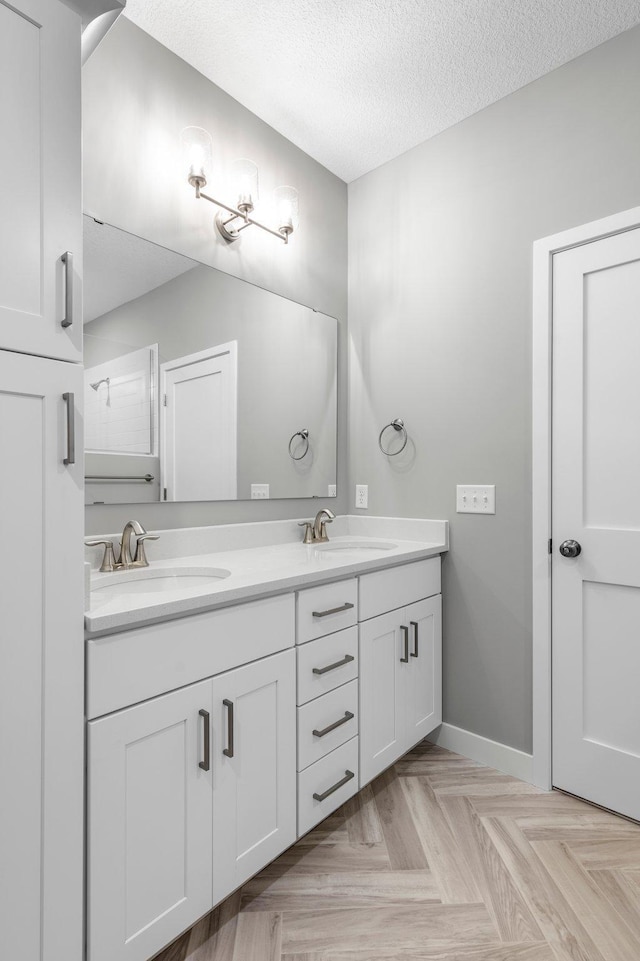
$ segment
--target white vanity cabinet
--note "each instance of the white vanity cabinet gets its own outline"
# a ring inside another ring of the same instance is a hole
[[[0,125],[4,142],[0,154],[0,255],[3,276],[0,285],[0,348],[72,361],[81,361],[82,333],[80,266],[82,255],[81,194],[80,16],[62,3],[50,0],[0,0],[0,84],[4,93],[0,101]]]
[[[432,559],[364,576],[360,580],[361,621],[359,629],[360,680],[360,787],[364,786],[441,723],[441,647],[442,641],[440,575],[440,558]],[[424,599],[384,613],[379,613],[379,608],[397,599],[404,600],[422,593]]]
[[[249,640],[243,650],[243,630],[262,643],[264,657],[88,722],[88,956],[91,961],[145,961],[294,842],[296,833],[295,653],[293,649],[293,596],[276,598],[159,625],[174,631],[181,644],[175,656],[191,651],[194,663],[225,666],[235,650],[236,663],[256,651]],[[143,629],[90,642],[109,653],[118,670],[138,645],[145,645],[153,629]],[[261,636],[260,623],[271,625]],[[290,649],[271,654],[278,646]],[[162,631],[157,649],[162,652]]]

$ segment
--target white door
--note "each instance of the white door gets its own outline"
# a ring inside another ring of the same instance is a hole
[[[67,416],[82,402],[82,369],[78,366],[0,350],[0,527],[3,548],[0,555],[0,922],[3,958],[81,961],[82,953],[84,693],[83,610],[83,448],[80,416],[69,436]],[[75,463],[69,463],[69,441],[75,436]]]
[[[442,719],[441,696],[441,648],[442,640],[441,617],[441,594],[432,597],[409,606],[404,610],[404,622],[410,626],[410,670],[404,673],[408,691],[404,700],[406,708],[406,749],[410,748],[425,737],[439,725]]]
[[[396,610],[368,620],[359,626],[360,702],[360,787],[364,786],[399,757],[404,751],[406,725],[403,695],[406,690],[406,674],[409,670],[409,630],[401,631],[403,610]]]
[[[207,680],[88,723],[88,956],[91,961],[146,961],[212,907],[212,781],[210,749],[211,680]]]
[[[295,650],[287,650],[213,678],[213,772],[214,794],[213,827],[213,886],[214,904],[219,902],[293,843],[296,838],[296,745]]]
[[[0,0],[0,129],[3,135],[0,150],[0,348],[74,361],[81,361],[82,325],[79,276],[82,253],[81,211],[80,72],[80,17],[62,3],[45,0]]]
[[[236,341],[178,359],[161,365],[163,404],[162,456],[164,501],[204,501],[237,498],[237,346]]]
[[[554,255],[553,286],[553,538],[552,583],[553,605],[553,785],[640,820],[640,455],[640,229],[634,229]],[[562,555],[578,550],[570,541],[579,543],[582,551],[575,557]]]

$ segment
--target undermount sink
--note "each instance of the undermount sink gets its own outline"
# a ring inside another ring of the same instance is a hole
[[[323,553],[335,553],[339,552],[358,553],[386,551],[395,549],[397,544],[386,541],[382,542],[338,541],[329,542],[315,545],[316,550]]]
[[[125,595],[141,595],[179,592],[196,589],[204,590],[231,575],[229,570],[214,568],[192,568],[164,569],[144,568],[146,569],[116,572],[97,576],[92,584],[91,593],[96,600],[104,601]]]

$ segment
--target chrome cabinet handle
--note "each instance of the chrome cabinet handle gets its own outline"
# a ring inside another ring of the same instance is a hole
[[[204,760],[199,761],[199,768],[205,771],[210,771],[210,761],[211,757],[210,750],[210,716],[209,712],[201,708],[198,715],[204,719]]]
[[[353,609],[355,605],[347,601],[346,603],[338,607],[324,611],[319,612],[315,611],[312,612],[312,616],[315,618],[321,618],[330,615],[348,610]]]
[[[415,658],[419,658],[419,640],[418,636],[419,626],[418,622],[411,621],[410,624],[414,631],[414,649],[410,656]]]
[[[75,464],[75,396],[73,392],[66,392],[61,395],[67,406],[67,455],[63,460],[63,464],[68,466]]]
[[[355,777],[355,773],[347,769],[344,777],[331,787],[322,793],[314,793],[313,798],[317,801],[323,801],[332,794]]]
[[[324,675],[324,674],[354,661],[354,656],[346,654],[343,659],[322,668],[313,668],[312,673],[316,675]]]
[[[62,328],[69,328],[73,323],[74,306],[73,295],[73,256],[72,252],[68,251],[61,255],[61,260],[65,266],[65,315],[61,322]]]
[[[320,738],[324,737],[327,734],[351,720],[355,716],[351,711],[346,711],[343,717],[321,730],[314,729],[312,732],[313,736]]]
[[[228,710],[228,744],[227,748],[223,749],[223,754],[230,758],[234,758],[234,706],[233,701],[224,698],[223,704]]]
[[[403,663],[409,663],[409,628],[403,624],[400,628],[403,636],[404,650],[404,656],[399,659]]]

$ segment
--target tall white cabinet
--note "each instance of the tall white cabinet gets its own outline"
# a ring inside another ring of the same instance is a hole
[[[79,277],[81,250],[80,97],[80,15],[55,0],[0,0],[0,211],[0,533],[0,889],[1,956],[17,961],[81,961],[83,949],[83,513],[82,374],[80,365],[82,332]]]

